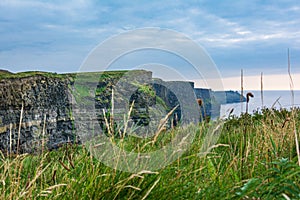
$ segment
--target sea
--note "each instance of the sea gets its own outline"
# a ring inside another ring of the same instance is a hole
[[[271,90],[269,91],[263,91],[263,95],[261,95],[261,91],[244,91],[244,95],[245,97],[248,92],[250,92],[255,96],[252,98],[250,98],[248,106],[248,112],[249,114],[253,114],[254,112],[259,111],[263,108],[274,108],[278,109],[283,108],[289,109],[293,107],[300,107],[300,90],[293,91],[283,90],[282,91],[278,90]],[[238,116],[242,113],[246,113],[246,102],[241,103],[222,104],[221,106],[220,115],[221,118],[226,118],[228,117],[231,110],[233,109],[232,115],[234,115]]]

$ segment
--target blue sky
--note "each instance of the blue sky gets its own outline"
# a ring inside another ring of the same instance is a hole
[[[246,76],[258,76],[262,72],[267,76],[287,74],[287,49],[290,48],[292,72],[296,75],[300,74],[300,0],[284,0],[272,1],[260,0],[243,1],[218,0],[178,1],[174,0],[160,1],[117,1],[76,0],[64,1],[55,0],[49,1],[43,0],[39,1],[29,0],[0,0],[0,67],[14,72],[30,70],[35,70],[59,72],[76,72],[86,57],[93,48],[111,36],[138,28],[151,27],[157,27],[171,29],[185,34],[204,48],[212,58],[224,79],[238,77],[242,67]]]

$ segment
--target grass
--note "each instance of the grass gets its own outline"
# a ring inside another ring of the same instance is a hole
[[[7,71],[0,71],[0,80],[5,79],[25,78],[27,77],[38,76],[38,75],[41,76],[55,78],[65,79],[66,78],[73,78],[77,75],[75,73],[73,74],[60,74],[48,72],[35,71],[31,71],[15,73],[11,73]]]
[[[51,72],[35,71],[29,71],[16,73],[12,73],[8,71],[2,70],[0,70],[0,80],[9,79],[23,78],[37,76],[42,76],[50,78],[69,79],[74,80],[75,77],[79,77],[80,81],[84,81],[86,82],[98,80],[100,76],[102,79],[115,78],[119,78],[123,76],[128,71],[124,70],[109,71],[101,72],[84,72],[70,73],[60,74]],[[138,74],[138,69],[137,72]]]
[[[0,199],[300,199],[300,168],[297,163],[299,158],[296,151],[294,130],[300,131],[300,110],[295,108],[292,112],[284,109],[280,110],[266,109],[253,115],[245,114],[239,117],[231,116],[226,120],[217,143],[211,151],[204,154],[199,154],[204,139],[213,122],[205,122],[187,127],[186,131],[195,133],[195,137],[189,149],[179,158],[169,165],[157,170],[144,170],[134,173],[119,171],[106,166],[93,157],[83,146],[68,144],[58,150],[44,153],[40,155],[11,155],[7,156],[1,155],[0,164]],[[154,138],[143,139],[128,136],[124,138],[112,138],[114,144],[129,151],[140,152],[150,152],[170,142],[181,129],[177,128],[172,130],[162,132],[155,136],[155,142],[149,144]]]
[[[299,155],[296,148],[299,136],[300,123],[300,109],[296,108],[291,111],[284,109],[279,110],[265,109],[252,115],[245,113],[239,117],[231,116],[225,122],[216,145],[208,147],[212,150],[201,152],[205,138],[209,134],[214,122],[203,122],[199,124],[192,124],[183,128],[177,128],[167,131],[162,128],[150,138],[142,138],[130,136],[114,138],[110,138],[114,145],[129,152],[142,153],[147,153],[162,149],[162,147],[169,144],[179,133],[194,134],[195,137],[190,147],[184,154],[169,165],[163,166],[156,170],[141,170],[131,173],[114,169],[105,165],[91,155],[85,146],[68,144],[55,151],[44,151],[39,155],[24,154],[20,155],[0,155],[0,199],[300,199],[300,176]],[[79,77],[79,83],[74,86],[76,100],[82,102],[90,93],[88,85],[99,80],[99,74],[91,73],[82,73]],[[0,78],[20,78],[35,75],[49,76],[63,79],[67,76],[41,72],[29,72],[13,74],[1,70]],[[100,74],[102,79],[111,79],[124,76],[125,70]],[[142,92],[152,95],[152,91],[149,87],[137,85]],[[156,101],[164,107],[167,107],[161,99],[157,97]],[[97,88],[96,93],[103,93],[103,88]]]

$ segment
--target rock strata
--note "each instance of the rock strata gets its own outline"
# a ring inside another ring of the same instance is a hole
[[[142,127],[140,131],[148,131],[159,125],[160,120],[166,116],[172,109],[176,107],[165,127],[170,128],[180,123],[198,122],[208,116],[218,116],[220,101],[223,93],[218,93],[217,97],[213,95],[214,92],[209,89],[194,88],[194,82],[172,81],[166,81],[152,78],[152,72],[142,70],[102,72],[91,72],[75,74],[59,74],[39,72],[27,72],[15,74],[0,69],[0,148],[1,152],[24,153],[36,153],[44,149],[55,149],[68,142],[79,143],[98,133],[99,128],[104,134],[124,129],[124,119],[128,119],[128,126]],[[199,97],[203,103],[200,107],[196,102]],[[107,124],[113,126],[108,129]],[[128,112],[130,116],[124,117]],[[231,97],[234,98],[230,92]]]
[[[73,132],[73,121],[70,114],[71,108],[72,96],[67,86],[71,83],[66,79],[50,78],[38,75],[24,78],[1,79],[0,84],[0,150],[7,152],[22,153],[27,152],[31,153],[36,151],[41,147],[42,141],[44,141],[45,147],[50,149],[57,148],[59,145],[67,142],[77,140]]]

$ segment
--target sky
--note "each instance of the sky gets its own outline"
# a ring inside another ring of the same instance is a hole
[[[224,88],[236,90],[240,89],[240,73],[243,68],[245,82],[244,89],[260,90],[260,74],[264,73],[264,89],[273,90],[280,89],[289,90],[291,82],[287,72],[287,52],[289,48],[293,85],[293,89],[300,89],[300,0],[279,0],[275,1],[257,0],[243,0],[239,1],[223,0],[211,0],[179,1],[175,0],[157,1],[121,1],[73,0],[65,1],[53,0],[49,1],[43,0],[0,0],[0,68],[14,72],[39,70],[61,73],[78,71],[86,58],[95,47],[109,38],[132,30],[150,27],[173,30],[183,34],[195,42],[205,50],[215,64],[223,81]],[[175,59],[172,64],[176,63],[180,74],[187,70],[187,66],[181,62]],[[194,80],[201,87],[201,78],[191,77],[190,80]],[[139,54],[134,58],[140,58]],[[123,67],[127,68],[125,62]]]

